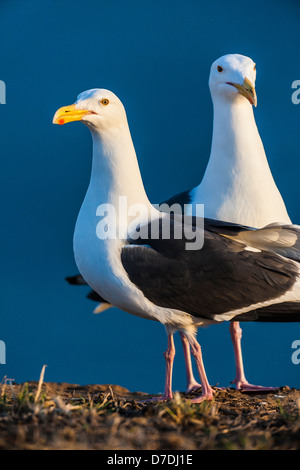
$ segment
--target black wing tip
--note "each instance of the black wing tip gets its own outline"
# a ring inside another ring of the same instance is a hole
[[[86,297],[91,300],[94,301],[101,303],[109,303],[105,301],[100,295],[95,292],[96,291],[91,290],[87,295]]]
[[[80,274],[73,276],[69,276],[64,279],[71,285],[87,285],[86,281],[83,278]]]

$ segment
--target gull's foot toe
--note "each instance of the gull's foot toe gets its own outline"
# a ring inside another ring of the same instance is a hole
[[[204,391],[203,392],[200,396],[195,398],[190,401],[193,403],[200,403],[204,401],[209,401],[213,399],[214,393],[217,391],[210,387],[208,390]]]
[[[236,385],[236,390],[248,392],[270,392],[275,391],[279,389],[279,387],[268,387],[250,384],[249,382],[245,381],[240,381],[234,380],[232,383]]]
[[[143,400],[138,400],[142,403],[149,403],[154,402],[152,403],[159,402],[163,402],[168,401],[173,399],[173,396],[171,395],[164,395],[160,396],[156,396]]]
[[[192,382],[187,386],[186,393],[188,394],[192,392],[197,391],[200,389],[201,389],[201,384],[199,384],[199,383],[195,381],[196,382]]]

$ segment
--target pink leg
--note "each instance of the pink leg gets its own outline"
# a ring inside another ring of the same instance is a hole
[[[202,386],[202,392],[201,396],[192,400],[192,403],[199,403],[205,400],[212,400],[214,391],[209,384],[206,374],[203,362],[202,356],[201,347],[194,337],[190,337],[189,340],[191,348],[192,354],[194,355]]]
[[[172,379],[173,365],[175,354],[175,349],[173,336],[172,334],[168,334],[168,347],[164,354],[164,355],[166,362],[166,367],[165,386],[164,393],[162,397],[154,397],[149,400],[145,400],[148,401],[164,401],[169,400],[173,398],[172,389]]]
[[[239,322],[230,322],[230,332],[233,344],[235,357],[236,371],[236,379],[231,383],[235,383],[237,390],[246,391],[273,391],[278,389],[278,387],[266,387],[249,384],[245,377],[243,362],[241,346],[242,330],[240,327]]]
[[[186,368],[187,382],[187,387],[186,392],[189,393],[200,388],[201,388],[201,386],[195,379],[193,374],[191,358],[190,349],[190,345],[187,338],[184,334],[185,333],[180,332],[181,341],[182,341],[184,355]]]
[[[167,350],[164,354],[164,355],[166,362],[166,367],[165,388],[163,398],[164,400],[168,400],[173,398],[172,389],[172,379],[173,365],[175,354],[175,349],[173,335],[171,334],[169,335],[168,336],[168,346]]]

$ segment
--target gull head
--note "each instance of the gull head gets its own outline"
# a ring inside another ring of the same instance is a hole
[[[92,130],[98,130],[99,132],[114,127],[120,127],[123,123],[127,121],[124,106],[117,96],[111,91],[103,89],[91,89],[79,94],[75,103],[74,104],[62,107],[56,111],[53,119],[53,123],[62,125],[74,121],[81,121]]]
[[[257,98],[255,88],[256,70],[256,66],[251,58],[238,54],[226,54],[212,63],[209,80],[209,85],[213,101],[217,99],[229,102],[238,102],[242,103],[248,101],[252,105],[257,106]]]

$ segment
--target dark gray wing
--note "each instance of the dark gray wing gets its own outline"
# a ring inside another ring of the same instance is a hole
[[[177,194],[166,200],[161,202],[160,204],[166,204],[170,206],[174,205],[172,204],[178,204],[183,210],[184,206],[185,205],[189,204],[192,202],[191,191],[193,190],[188,190]]]
[[[129,240],[128,246],[124,247],[121,253],[122,263],[130,279],[144,294],[153,303],[162,307],[171,308],[187,312],[196,317],[210,318],[215,315],[250,306],[259,302],[271,301],[290,290],[296,281],[298,270],[294,263],[279,256],[275,253],[266,251],[256,252],[244,250],[246,245],[216,233],[206,226],[204,245],[200,251],[189,251],[185,249],[187,238],[190,242],[190,235],[185,233],[181,239],[174,239],[168,240],[147,238],[143,240]],[[173,225],[177,224],[177,220],[173,219]],[[149,233],[151,233],[151,224],[149,224]]]

